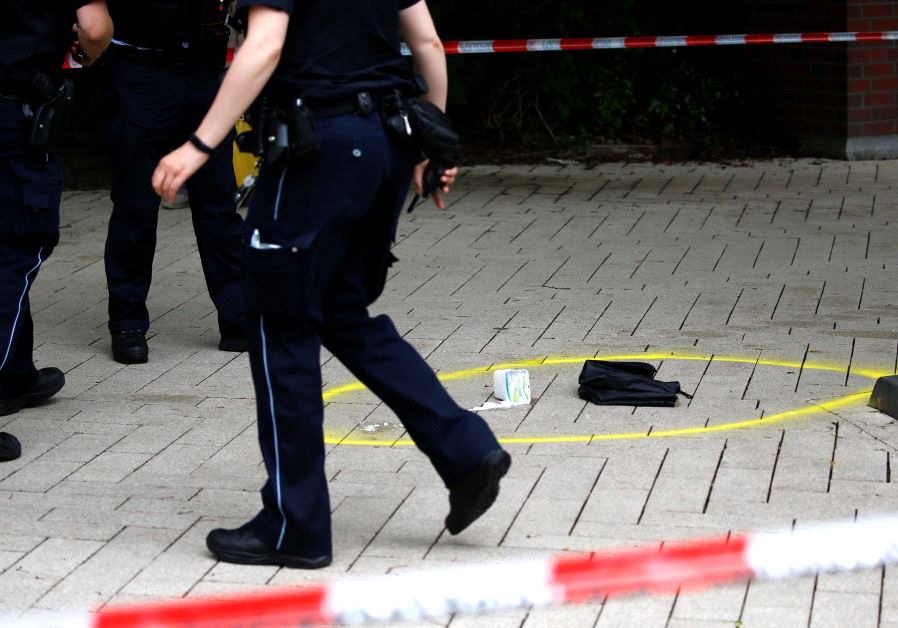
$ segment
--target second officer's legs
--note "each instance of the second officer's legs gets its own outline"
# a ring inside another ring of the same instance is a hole
[[[159,200],[151,186],[151,176],[164,147],[156,145],[153,131],[137,125],[124,118],[113,123],[120,125],[115,147],[110,151],[114,160],[113,167],[112,196],[113,208],[110,218],[105,248],[105,264],[109,296],[109,329],[112,334],[134,330],[145,334],[149,327],[149,316],[146,304],[152,277],[152,268],[155,251]]]
[[[104,121],[103,136],[113,163],[112,208],[105,251],[106,272],[109,291],[109,328],[113,338],[113,358],[122,363],[146,362],[147,358],[145,335],[150,326],[146,302],[151,283],[160,200],[151,187],[152,174],[161,157],[184,141],[210,103],[218,85],[217,73],[205,69],[115,58],[111,62],[112,84],[116,110]],[[226,140],[188,184],[192,215],[202,265],[210,296],[217,310],[223,350],[246,350],[245,309],[241,283],[240,240],[243,220],[234,208],[235,185],[231,160],[230,140]]]
[[[178,121],[183,115],[178,72],[159,63],[127,60],[113,54],[109,59],[113,108],[102,122],[102,137],[112,164],[111,199],[114,206],[110,217],[104,257],[109,297],[109,329],[112,336],[113,359],[124,364],[148,361],[145,335],[149,328],[149,316],[146,304],[151,282],[159,206],[159,198],[152,189],[151,178],[159,159],[173,147]]]

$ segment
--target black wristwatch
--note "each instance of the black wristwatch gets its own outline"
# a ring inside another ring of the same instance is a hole
[[[207,155],[212,155],[214,149],[206,144],[194,133],[189,136],[188,140],[192,145],[200,151]]]

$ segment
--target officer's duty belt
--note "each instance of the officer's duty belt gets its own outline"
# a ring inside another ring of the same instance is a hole
[[[26,102],[26,99],[21,95],[17,93],[1,89],[0,90],[0,101]]]
[[[374,112],[381,110],[383,98],[391,92],[360,92],[339,100],[321,101],[305,101],[316,119],[320,119],[342,115],[356,114],[361,115],[369,115]],[[362,104],[366,99],[369,104],[366,106]]]
[[[109,47],[108,53],[111,58],[132,62],[154,64],[187,65],[186,55],[182,52],[177,52],[162,50],[146,50],[124,45],[114,44]]]

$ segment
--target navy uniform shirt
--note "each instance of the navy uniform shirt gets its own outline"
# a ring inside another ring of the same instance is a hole
[[[76,20],[76,10],[88,4],[91,0],[5,0],[0,19],[0,91],[18,92],[21,96],[37,71],[42,72],[58,80],[67,48],[75,37],[72,28]]]
[[[109,11],[115,26],[114,43],[121,43],[140,48],[155,50],[176,51],[186,46],[187,32],[191,24],[211,24],[224,23],[228,4],[223,0],[107,0]]]
[[[373,91],[397,88],[407,91],[411,88],[411,72],[409,64],[400,54],[399,11],[421,0],[237,0],[237,7],[239,11],[255,4],[283,10],[291,16],[281,60],[268,85],[267,91],[276,97],[300,95],[311,101],[332,101],[350,97],[362,90]]]

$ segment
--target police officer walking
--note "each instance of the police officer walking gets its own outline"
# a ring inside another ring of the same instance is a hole
[[[225,140],[235,121],[263,89],[276,119],[286,119],[292,134],[285,143],[279,139],[283,126],[276,125],[248,215],[246,253],[251,365],[257,400],[259,440],[269,478],[262,490],[263,509],[254,519],[236,530],[212,530],[206,545],[219,560],[317,569],[331,563],[332,543],[323,436],[320,347],[325,346],[396,413],[449,488],[448,532],[457,535],[491,506],[511,461],[482,418],[457,406],[423,359],[400,335],[387,316],[370,317],[366,308],[383,290],[392,236],[420,152],[390,137],[380,109],[414,92],[411,72],[400,51],[400,34],[412,50],[417,69],[431,87],[426,97],[441,108],[446,105],[446,59],[424,0],[238,0],[238,10],[249,8],[248,34],[210,111],[189,142],[164,158],[154,174],[154,188],[171,199],[185,179],[206,162],[208,150]],[[439,181],[445,193],[457,174],[452,168]],[[416,185],[420,191],[423,163],[416,166]],[[293,155],[276,158],[285,146],[294,146]]]
[[[106,56],[111,80],[112,111],[104,118],[101,131],[113,166],[111,197],[113,203],[105,249],[105,265],[109,294],[109,326],[114,360],[126,364],[147,362],[148,354],[146,336],[150,323],[146,302],[150,287],[160,201],[149,182],[159,158],[185,141],[207,111],[217,91],[226,59],[229,31],[225,23],[229,6],[225,0],[170,0],[155,2],[135,0],[110,0],[110,10],[116,25],[116,36]],[[235,208],[236,184],[233,169],[230,137],[209,154],[207,163],[187,184],[194,230],[209,295],[217,310],[221,351],[246,351],[245,305],[241,288],[240,242],[244,223]]]
[[[43,262],[49,257],[59,238],[59,210],[63,179],[52,145],[55,123],[71,99],[70,87],[62,80],[61,69],[68,48],[86,66],[102,54],[112,36],[112,25],[104,0],[10,0],[4,4],[0,26],[0,416],[8,415],[52,397],[64,386],[65,378],[61,370],[52,367],[36,369],[33,360],[33,331],[29,300],[29,291]],[[13,435],[0,432],[0,461],[18,458],[22,449]]]

